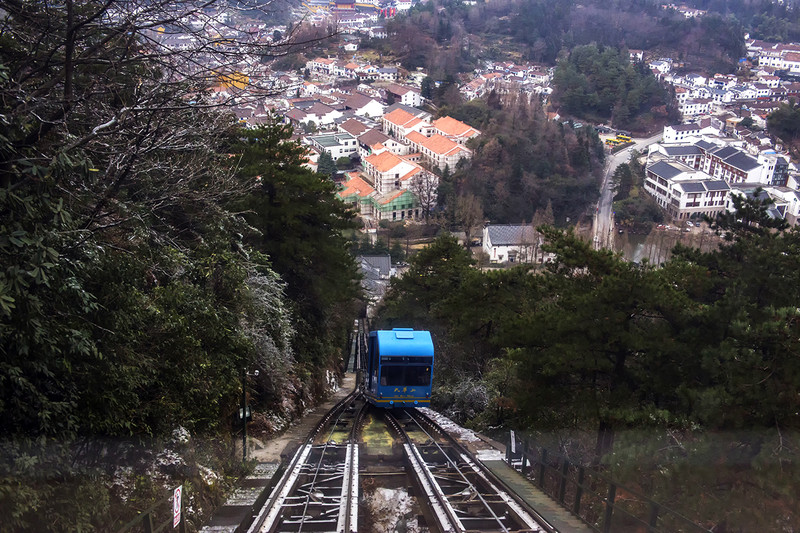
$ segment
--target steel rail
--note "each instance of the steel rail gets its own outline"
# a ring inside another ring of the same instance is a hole
[[[407,433],[392,414],[387,411],[384,416],[388,422],[405,441],[404,448],[408,459],[419,484],[426,496],[428,502],[443,533],[462,532],[466,531],[446,496],[430,471]]]
[[[307,467],[309,458],[315,449],[323,451],[314,470],[311,488],[315,487],[322,470],[321,464],[330,442],[321,447],[315,447],[313,443],[321,431],[329,425],[336,426],[347,406],[358,399],[360,395],[359,390],[355,390],[339,402],[320,420],[295,453],[281,479],[273,489],[267,502],[258,514],[249,529],[247,533],[278,531],[279,520],[284,510],[302,505],[304,518],[312,498],[318,498],[318,494],[311,490],[300,491],[306,494],[297,498],[290,495],[295,488],[301,475],[309,473]],[[351,428],[350,442],[346,454],[346,463],[350,463],[350,476],[357,475],[357,469],[352,469],[353,457],[357,452],[353,451],[352,441],[353,429]],[[341,506],[328,504],[331,509],[326,514],[332,514],[339,510]],[[324,478],[328,481],[338,478],[339,473],[334,471],[330,477]],[[351,533],[344,529],[339,531],[337,523],[337,533]],[[349,515],[345,522],[354,522]],[[351,481],[343,478],[347,484],[353,486]],[[336,416],[336,423],[329,422]],[[302,531],[302,524],[300,527],[294,531]],[[323,501],[318,501],[319,505],[325,505]],[[353,495],[352,491],[346,494]]]
[[[497,487],[501,487],[502,495],[503,499],[507,499],[517,504],[510,508],[516,512],[518,511],[529,515],[536,525],[534,529],[538,528],[546,533],[558,533],[558,529],[539,513],[515,494],[514,492],[505,488],[503,482],[493,473],[490,470],[480,467],[480,461],[467,449],[430,417],[416,409],[414,414],[420,419],[430,426],[436,428],[451,444],[471,466],[478,474],[482,478],[491,485],[493,490]],[[527,522],[528,520],[522,517],[525,515],[520,515],[521,519]]]
[[[405,413],[430,440],[439,451],[453,470],[458,473],[464,485],[468,487],[471,493],[475,495],[504,533],[508,533],[510,531],[488,503],[479,489],[467,478],[462,469],[439,444],[436,440],[422,425],[410,410],[406,410]],[[446,435],[446,432],[437,427],[439,432]],[[529,527],[535,527],[536,524],[530,524]]]

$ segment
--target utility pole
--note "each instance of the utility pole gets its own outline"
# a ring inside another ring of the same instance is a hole
[[[246,367],[243,368],[242,383],[242,409],[241,413],[242,423],[242,442],[243,450],[242,454],[243,460],[243,464],[247,459],[247,450],[246,446],[247,434],[247,415],[246,392],[246,386],[247,372]]]

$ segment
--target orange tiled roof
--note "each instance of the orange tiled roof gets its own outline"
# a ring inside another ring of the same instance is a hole
[[[340,197],[346,197],[355,194],[361,197],[366,197],[375,191],[374,188],[355,173],[350,173],[351,179],[344,184],[344,189],[339,194]],[[354,177],[353,174],[356,174]]]
[[[446,135],[461,136],[478,134],[478,131],[466,124],[449,116],[445,116],[438,119],[433,122],[434,127]]]
[[[423,144],[427,139],[427,137],[421,133],[416,131],[411,131],[405,136],[407,140],[413,143],[418,144]]]
[[[375,168],[377,171],[382,173],[390,170],[401,163],[401,159],[396,155],[388,151],[385,151],[378,154],[373,154],[367,157],[365,161]]]
[[[439,155],[449,155],[457,151],[465,151],[462,147],[455,142],[439,134],[436,134],[431,137],[427,138],[425,142],[421,143],[424,147]]]
[[[383,204],[387,204],[406,193],[407,191],[408,190],[401,189],[392,194],[385,196],[379,200],[379,203]]]
[[[422,167],[419,167],[419,166],[415,164],[415,168],[414,168],[409,172],[400,178],[400,181],[405,181],[411,178],[417,174],[423,171]]]
[[[382,118],[392,123],[397,125],[404,126],[415,118],[417,118],[402,109],[399,108],[387,114]]]

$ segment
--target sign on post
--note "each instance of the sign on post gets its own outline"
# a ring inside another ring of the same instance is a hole
[[[173,502],[173,528],[177,528],[180,522],[181,518],[181,507],[182,485],[174,489]]]

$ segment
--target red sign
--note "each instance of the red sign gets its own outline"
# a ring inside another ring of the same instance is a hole
[[[180,522],[181,518],[181,500],[182,486],[178,486],[174,491],[173,502],[173,528],[177,528]]]

